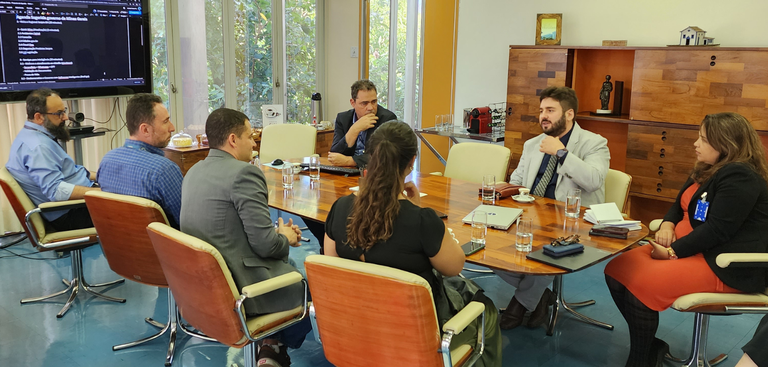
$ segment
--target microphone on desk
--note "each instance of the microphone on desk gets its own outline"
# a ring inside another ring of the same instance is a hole
[[[79,127],[80,123],[84,121],[85,117],[83,113],[77,112],[79,113],[69,113],[68,116],[68,120],[71,121],[73,126],[75,127]]]

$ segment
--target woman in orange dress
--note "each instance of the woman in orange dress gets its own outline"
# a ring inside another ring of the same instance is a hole
[[[659,312],[669,308],[678,297],[688,294],[703,292],[725,293],[740,292],[763,292],[766,287],[766,270],[757,268],[719,268],[714,261],[720,253],[768,253],[768,237],[764,234],[768,224],[768,167],[760,139],[753,127],[743,116],[735,113],[720,113],[706,116],[700,127],[699,138],[695,143],[697,161],[691,174],[666,216],[650,245],[640,247],[622,254],[610,262],[605,269],[606,281],[615,302],[628,324],[630,335],[630,352],[626,366],[660,366],[668,347],[665,342],[654,337],[658,327]]]

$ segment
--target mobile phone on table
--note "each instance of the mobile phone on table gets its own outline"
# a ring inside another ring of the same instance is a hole
[[[485,248],[485,244],[475,243],[471,241],[466,243],[461,246],[465,254],[465,256],[468,256],[473,254]]]

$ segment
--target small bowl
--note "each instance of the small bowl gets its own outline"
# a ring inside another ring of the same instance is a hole
[[[302,169],[301,167],[301,163],[292,163],[293,169],[294,174],[298,174],[300,173]]]

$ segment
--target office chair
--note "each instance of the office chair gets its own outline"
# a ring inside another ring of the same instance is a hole
[[[38,251],[69,251],[71,261],[71,279],[61,279],[67,288],[61,291],[45,296],[22,299],[19,303],[23,304],[42,301],[62,295],[68,294],[68,298],[64,306],[57,314],[57,318],[61,318],[70,308],[80,291],[86,292],[108,301],[124,303],[125,299],[108,296],[94,290],[93,287],[103,287],[123,283],[124,279],[98,284],[88,284],[84,278],[83,271],[82,249],[99,242],[95,228],[63,231],[53,231],[45,225],[41,213],[62,210],[74,209],[85,205],[84,200],[73,200],[43,203],[36,207],[6,168],[2,167],[0,171],[0,184],[25,232],[31,243]]]
[[[716,365],[727,358],[727,354],[722,354],[711,360],[706,359],[707,339],[710,315],[736,315],[744,313],[768,313],[768,288],[762,293],[745,294],[741,293],[693,293],[678,298],[671,307],[679,312],[695,312],[692,348],[690,355],[684,360],[667,355],[667,359],[683,364],[687,367],[708,367]],[[716,259],[717,265],[722,268],[730,266],[768,266],[768,253],[726,253],[719,255]],[[754,265],[759,262],[762,265]]]
[[[259,156],[262,163],[269,163],[278,158],[283,160],[288,159],[308,157],[315,154],[316,136],[317,132],[316,128],[308,125],[298,124],[277,124],[265,127],[262,132]]]
[[[470,303],[443,326],[441,337],[430,285],[424,278],[409,272],[384,266],[322,255],[310,255],[305,260],[308,281],[312,289],[313,302],[310,308],[311,317],[316,319],[317,330],[326,358],[333,364],[340,367],[359,366],[371,367],[384,366],[471,366],[483,354],[485,332],[484,327],[485,305],[475,301]],[[482,327],[478,332],[477,345],[461,345],[450,350],[451,339],[477,318],[481,318]]]
[[[444,173],[437,172],[431,173],[434,175],[441,175],[449,178],[453,178],[475,183],[482,184],[482,175],[495,174],[497,183],[506,181],[506,176],[509,163],[510,154],[510,150],[504,146],[486,143],[482,143],[466,142],[453,145],[449,152]]]
[[[256,342],[301,321],[307,314],[307,283],[297,271],[243,287],[241,291],[237,289],[228,267],[218,250],[204,241],[176,230],[162,223],[154,222],[146,228],[169,285],[181,314],[192,326],[221,343],[232,347],[244,348],[245,367],[255,367],[257,355]],[[302,305],[290,310],[253,317],[246,317],[242,305],[244,299],[262,295],[299,282],[304,282],[304,300]]]
[[[89,191],[84,197],[101,242],[103,250],[111,269],[123,277],[147,285],[162,288],[169,288],[161,266],[146,230],[148,224],[155,222],[168,224],[167,218],[161,207],[153,201],[143,198],[100,191]],[[170,339],[165,363],[168,367],[173,363],[177,327],[189,335],[211,341],[212,339],[198,334],[186,328],[180,320],[172,292],[168,290],[168,321],[165,325],[150,318],[145,318],[146,322],[161,330],[156,334],[136,341],[113,346],[112,350],[116,351],[140,345],[155,339],[169,332]]]

